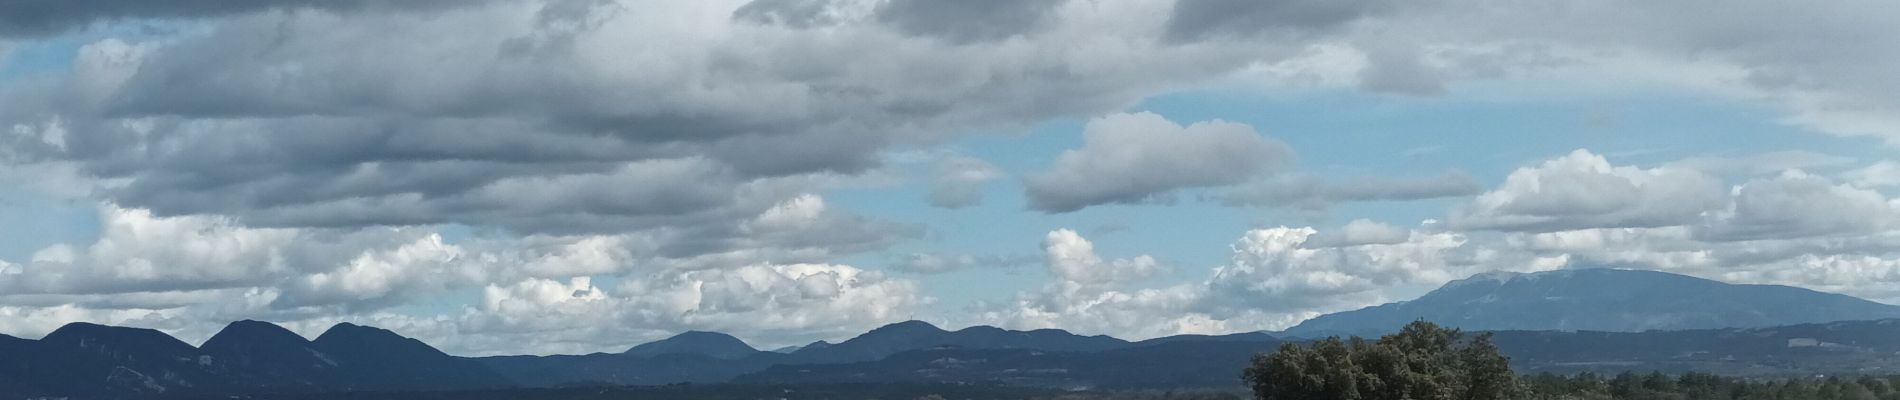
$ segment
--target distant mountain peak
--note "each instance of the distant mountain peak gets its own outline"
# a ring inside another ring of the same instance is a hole
[[[1065,329],[1053,328],[1043,328],[1041,329],[1037,329],[1026,331],[1024,333],[1039,335],[1069,335],[1089,337],[1109,337],[1106,335],[1083,335],[1071,332]]]
[[[345,338],[397,338],[408,339],[390,330],[376,327],[359,325],[343,322],[334,325],[318,336],[315,342],[323,342],[327,337],[331,340],[337,340]]]
[[[885,325],[840,343],[821,345],[815,343],[793,353],[810,361],[825,362],[846,362],[875,360],[906,351],[946,347],[970,349],[1028,349],[1048,351],[1096,351],[1126,346],[1129,342],[1105,336],[1082,336],[1055,329],[1041,329],[1030,331],[1018,331],[983,325],[967,327],[953,332],[947,331],[927,322],[912,320]]]
[[[821,349],[831,346],[832,344],[824,340],[818,340],[805,345],[793,345],[781,347],[771,351],[775,353],[790,354],[807,349]]]
[[[687,331],[668,338],[635,346],[622,353],[624,355],[646,357],[668,354],[697,354],[723,359],[734,359],[746,357],[759,351],[735,337],[723,333],[703,331]]]
[[[710,331],[688,330],[672,337],[675,338],[708,338],[724,340],[725,339],[740,340],[735,337],[724,333]]]
[[[92,334],[111,330],[124,329],[134,329],[130,328],[115,327],[85,322],[74,322],[63,325],[48,334],[40,340],[62,340],[66,338]]]
[[[1699,329],[1767,326],[1900,317],[1900,307],[1840,295],[1787,286],[1731,284],[1697,277],[1650,270],[1599,268],[1584,268],[1529,273],[1489,272],[1454,281],[1413,300],[1324,315],[1287,329],[1286,334],[1307,337],[1338,335],[1379,335],[1413,320],[1425,319],[1445,325],[1476,330],[1570,330],[1631,331]]]
[[[1473,275],[1473,276],[1448,282],[1445,286],[1450,287],[1479,284],[1504,284],[1509,283],[1519,278],[1531,274],[1527,273],[1510,271],[1490,271]]]
[[[1690,276],[1650,270],[1599,267],[1595,268],[1570,268],[1545,271],[1525,272],[1498,270],[1479,273],[1463,279],[1454,280],[1443,286],[1449,288],[1476,284],[1491,285],[1525,284],[1547,279],[1559,280],[1576,278],[1582,276],[1636,276],[1669,277],[1665,279],[1685,279],[1718,282]]]
[[[345,354],[353,352],[381,353],[385,356],[398,355],[409,357],[447,357],[447,354],[419,340],[407,337],[386,329],[376,327],[357,325],[349,323],[338,323],[310,342],[315,348],[329,354]]]
[[[380,330],[381,328],[372,327],[354,324],[349,322],[340,322],[333,325],[324,332],[327,334],[331,332],[345,332],[367,330]]]
[[[936,333],[945,333],[950,332],[930,323],[919,320],[909,320],[905,321],[888,324],[866,333],[890,333],[913,332]]]
[[[835,344],[824,340],[818,340],[800,347],[793,351],[819,350],[831,347]]]
[[[308,344],[309,340],[283,327],[267,322],[252,320],[241,320],[229,324],[209,339],[200,347],[207,351],[214,351],[243,346],[303,346]]]
[[[155,329],[110,326],[81,322],[75,322],[63,326],[43,337],[40,341],[48,344],[83,347],[110,347],[122,350],[159,351],[181,354],[193,352],[195,347]]]
[[[986,325],[976,325],[957,330],[956,332],[1003,332],[1007,330],[998,327]]]
[[[450,355],[426,343],[383,328],[339,322],[311,341],[311,349],[324,354],[324,360],[347,366],[339,369],[344,379],[375,387],[400,389],[405,388],[460,387],[471,388],[502,387],[512,385],[507,379],[474,361]]]
[[[237,328],[238,329],[258,329],[287,330],[278,325],[269,322],[249,319],[245,319],[232,322],[226,325],[226,330]]]

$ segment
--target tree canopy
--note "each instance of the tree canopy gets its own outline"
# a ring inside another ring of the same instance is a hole
[[[1357,337],[1346,339],[1333,337],[1303,345],[1289,341],[1272,354],[1256,354],[1243,376],[1258,400],[1502,400],[1516,397],[1518,386],[1508,360],[1492,342],[1489,332],[1467,336],[1458,330],[1444,328],[1430,322],[1418,321],[1407,325],[1398,332],[1369,342]]]

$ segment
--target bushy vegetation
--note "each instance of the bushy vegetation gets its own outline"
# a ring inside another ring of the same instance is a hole
[[[1536,400],[1838,400],[1900,400],[1900,376],[1820,377],[1774,379],[1748,379],[1732,378],[1703,373],[1687,373],[1673,376],[1657,372],[1643,374],[1626,372],[1610,377],[1587,373],[1567,376],[1550,374],[1527,376],[1522,379],[1527,399]]]
[[[1501,354],[1488,333],[1469,335],[1422,321],[1409,324],[1399,332],[1370,342],[1360,338],[1341,339],[1336,337],[1307,343],[1286,343],[1275,353],[1256,355],[1242,375],[1258,400],[1784,400],[1900,400],[1900,376],[1826,377],[1822,376],[1775,379],[1743,379],[1704,373],[1670,374],[1625,372],[1611,376],[1588,373],[1565,375],[1547,373],[1516,377],[1511,371],[1508,358]]]
[[[1242,376],[1259,400],[1500,400],[1517,398],[1519,386],[1506,358],[1491,341],[1489,332],[1467,337],[1457,330],[1443,328],[1428,322],[1419,321],[1407,325],[1397,333],[1369,342],[1357,337],[1345,340],[1335,337],[1306,344],[1286,343],[1275,353],[1256,355]]]

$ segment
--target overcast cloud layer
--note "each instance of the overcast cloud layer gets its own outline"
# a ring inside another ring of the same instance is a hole
[[[1335,132],[1269,129],[1252,115],[1184,117],[1142,108],[1158,96],[1204,91],[1281,97],[1344,91],[1407,98],[1538,100],[1524,93],[1662,93],[1754,107],[1803,140],[1846,141],[1891,151],[1900,135],[1900,29],[1890,2],[1395,1],[1069,0],[1003,1],[841,0],[134,1],[0,2],[0,185],[88,211],[98,239],[43,246],[25,257],[0,258],[0,333],[34,338],[72,320],[150,326],[201,341],[230,319],[272,319],[308,335],[341,320],[385,326],[464,355],[608,351],[689,329],[727,331],[764,346],[832,339],[903,319],[1027,328],[1054,327],[1130,338],[1284,328],[1314,315],[1384,302],[1473,273],[1608,265],[1665,270],[1738,282],[1794,284],[1888,301],[1900,300],[1899,163],[1854,156],[1787,152],[1639,161],[1589,148],[1525,155],[1496,171],[1443,162],[1389,175],[1322,168],[1355,162],[1299,146]],[[1167,213],[1191,207],[1254,223],[1191,250],[1222,262],[1188,266],[1083,223],[1122,224],[1125,230],[1181,231],[1197,225]],[[947,305],[933,289],[961,280],[1009,280],[1009,293]],[[945,239],[944,231],[966,224],[1034,227],[1029,235]],[[1397,220],[1362,210],[1422,204],[1435,207],[1428,218]],[[1033,135],[1073,123],[1062,142]]]

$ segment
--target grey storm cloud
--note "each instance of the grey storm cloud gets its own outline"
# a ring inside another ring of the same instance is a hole
[[[837,0],[752,0],[733,11],[732,18],[737,21],[769,25],[781,25],[797,28],[807,28],[838,23],[842,21],[834,12]]]
[[[1266,0],[1178,0],[1166,23],[1165,39],[1182,42],[1222,38],[1246,38],[1257,35],[1286,34],[1298,35],[1335,30],[1362,18],[1384,12],[1394,6],[1388,1]]]
[[[856,35],[813,35],[708,21],[707,25],[630,37],[622,33],[649,28],[669,10],[634,13],[608,2],[495,2],[422,13],[255,13],[225,16],[206,33],[164,42],[99,41],[82,48],[67,76],[29,80],[0,91],[6,125],[59,134],[8,136],[3,157],[13,163],[75,162],[86,175],[125,182],[99,191],[108,201],[165,215],[230,215],[252,226],[336,228],[456,223],[530,233],[582,233],[664,229],[702,237],[709,251],[739,232],[739,223],[783,200],[878,166],[879,153],[892,145],[928,142],[969,127],[1022,125],[1054,115],[1089,115],[1119,107],[1152,86],[1238,65],[1245,57],[1196,52],[1182,57],[1205,60],[1185,68],[1174,60],[1155,59],[1096,74],[1054,74],[1091,57],[1122,57],[1078,47],[1075,60],[1018,61],[1039,53],[1000,53],[984,46],[895,40],[914,33],[882,26],[924,23],[902,14],[933,12],[893,3],[849,27]],[[858,63],[833,62],[868,47],[888,47],[890,57]],[[627,53],[628,41],[677,41],[680,45]],[[697,29],[732,29],[733,39],[705,35]],[[963,35],[922,26],[915,34]],[[718,7],[703,3],[680,3],[672,8]],[[1173,49],[1121,49],[1148,54]],[[952,203],[973,201],[959,193]]]
[[[855,9],[870,8],[871,19],[892,29],[910,36],[935,38],[957,44],[994,41],[1034,32],[1051,22],[1053,11],[1068,0],[973,0],[965,1],[893,0],[874,2],[843,0],[752,0],[731,13],[734,20],[756,24],[779,25],[800,29],[842,24]]]
[[[974,206],[981,204],[986,183],[1002,176],[1003,171],[991,164],[978,159],[961,157],[942,161],[939,166],[938,175],[926,197],[927,202],[934,207],[949,209],[955,209]]]
[[[446,291],[496,287],[497,305],[428,328],[459,349],[505,350],[555,331],[563,342],[624,349],[633,326],[811,334],[868,328],[927,299],[909,282],[846,266],[813,264],[923,236],[926,228],[827,209],[818,193],[878,176],[892,150],[925,150],[980,133],[1019,132],[1053,119],[1080,120],[1134,109],[1151,96],[1284,78],[1416,96],[1458,92],[1462,83],[1502,78],[1725,96],[1785,110],[1786,121],[1814,131],[1900,141],[1900,58],[1891,2],[1437,0],[1424,2],[1284,0],[970,1],[861,0],[549,1],[405,0],[0,0],[0,39],[15,61],[30,47],[73,58],[70,65],[39,65],[0,84],[0,165],[28,170],[67,168],[123,225],[102,230],[132,234],[0,263],[0,328],[75,318],[30,307],[79,305],[81,314],[126,321],[125,308],[191,307],[153,311],[175,327],[263,315],[294,317],[311,326]],[[1473,266],[1526,267],[1543,258],[1510,252],[1517,238],[1549,238],[1550,253],[1603,262],[1819,273],[1816,260],[1878,272],[1898,247],[1888,199],[1837,183],[1791,179],[1751,181],[1737,194],[1708,166],[1623,167],[1586,153],[1549,165],[1527,167],[1448,214],[1441,233],[1358,222],[1328,234],[1293,228],[1255,230],[1236,247],[1236,261],[1216,275],[1232,285],[1190,290],[1213,300],[1298,313],[1379,302],[1381,289],[1460,276]],[[1087,143],[1023,179],[1031,209],[1047,212],[1159,200],[1200,188],[1237,205],[1275,205],[1464,196],[1475,191],[1462,175],[1309,182],[1285,171],[1293,152],[1278,142],[1227,124],[1210,132],[1163,120],[1159,128]],[[1141,321],[1186,315],[1199,294],[1160,290],[1131,292],[1130,301],[1171,307],[1087,307],[1073,322]],[[980,202],[985,174],[942,174],[927,199],[947,208]],[[659,302],[711,286],[715,306],[751,310],[704,319]],[[913,272],[1016,263],[1018,259],[946,255],[911,259]],[[1102,260],[1090,250],[1068,266],[1154,269],[1151,258]],[[460,225],[504,239],[435,241],[430,224]],[[614,329],[590,331],[598,320],[553,321],[530,328],[499,321],[616,314]],[[542,292],[599,294],[616,300],[535,304]],[[576,277],[617,276],[622,293],[602,293]],[[829,301],[775,304],[815,294],[841,293]],[[747,285],[759,276],[773,282],[768,297]],[[1227,327],[1263,327],[1213,313]],[[1638,240],[1637,253],[1610,244]],[[1350,280],[1305,279],[1344,272]]]
[[[485,0],[414,0],[392,1],[370,0],[182,0],[160,1],[130,0],[16,0],[0,2],[0,36],[39,36],[56,34],[93,25],[99,22],[120,20],[205,18],[272,10],[313,9],[331,11],[395,11],[425,9],[477,4]]]
[[[1247,125],[1216,120],[1182,126],[1151,113],[1110,115],[1090,121],[1084,129],[1084,146],[1061,153],[1049,170],[1025,179],[1029,208],[1047,213],[1071,212],[1093,205],[1152,201],[1180,189],[1223,186],[1241,183],[1289,164],[1294,154],[1284,143],[1260,135]]]
[[[908,34],[937,37],[957,43],[997,40],[1032,32],[1049,17],[1052,10],[1067,0],[978,0],[956,1],[921,0],[892,0],[876,10],[878,20]]]
[[[350,226],[461,223],[530,232],[644,229],[743,218],[825,182],[879,167],[879,153],[896,146],[934,143],[964,132],[1121,110],[1144,96],[1224,76],[1246,66],[1271,64],[1319,41],[1338,40],[1367,55],[1360,87],[1415,94],[1438,93],[1447,81],[1550,65],[1553,49],[1613,49],[1599,54],[1700,54],[1741,67],[1751,88],[1796,97],[1794,120],[1837,127],[1847,134],[1883,127],[1860,111],[1890,109],[1899,86],[1884,62],[1864,56],[1892,49],[1892,41],[1871,40],[1891,28],[1855,3],[1838,7],[1745,7],[1682,24],[1643,16],[1696,14],[1680,5],[1591,3],[1554,9],[1479,0],[1448,0],[1435,7],[1401,7],[1392,3],[1199,0],[1144,2],[1072,15],[1058,1],[976,2],[777,0],[645,4],[640,12],[606,1],[507,2],[211,1],[151,2],[91,0],[68,2],[8,2],[11,30],[45,32],[101,21],[211,17],[204,33],[139,43],[112,38],[85,46],[68,73],[17,79],[0,90],[0,119],[14,134],[0,136],[0,158],[12,163],[74,162],[88,175],[125,183],[102,192],[110,201],[167,215],[225,214],[262,226]],[[1103,202],[1136,202],[1180,188],[1229,185],[1252,177],[1250,170],[1209,170],[1120,181],[1073,181],[1050,175],[1030,184],[1040,210],[1070,209]],[[1462,193],[1453,185],[1406,193],[1334,193],[1319,197],[1407,197]],[[1825,36],[1768,23],[1785,15],[1827,22]],[[832,26],[845,34],[759,25]],[[967,191],[948,191],[943,205],[968,203]],[[516,207],[508,192],[536,194]],[[1300,40],[1264,40],[1279,30]],[[304,8],[339,12],[256,12]],[[341,12],[384,8],[415,12]],[[1021,45],[990,41],[1022,36]]]
[[[1418,46],[1397,41],[1377,41],[1359,45],[1368,57],[1368,66],[1360,71],[1361,87],[1369,91],[1422,95],[1439,95],[1445,92],[1445,73],[1423,62]]]

